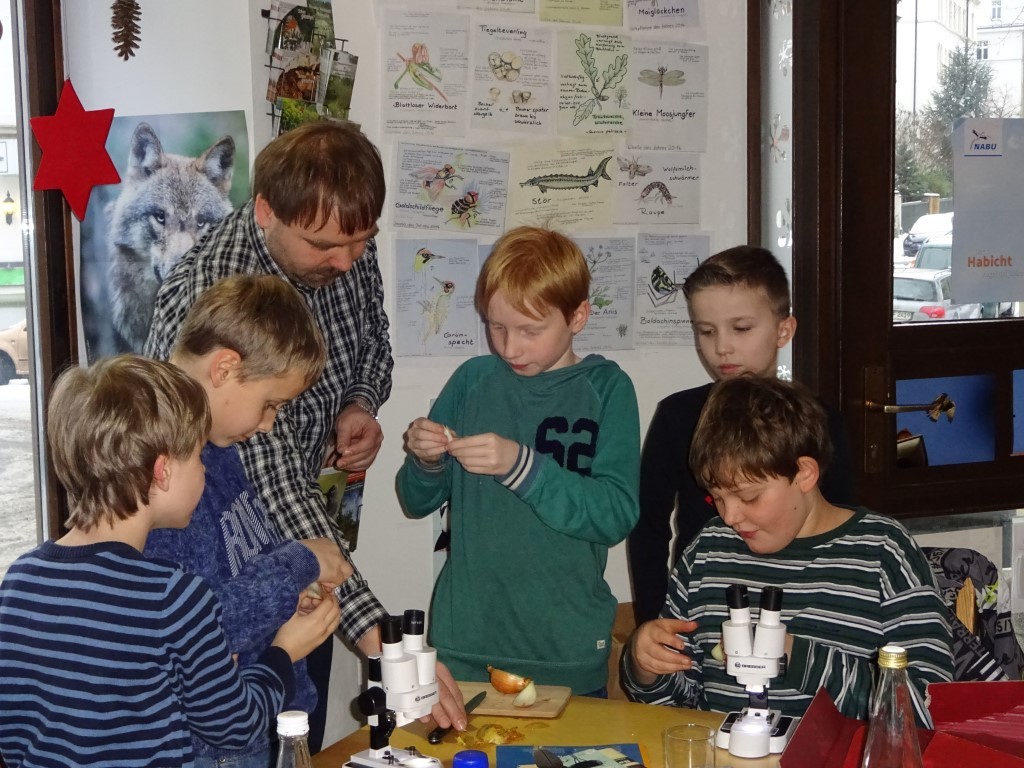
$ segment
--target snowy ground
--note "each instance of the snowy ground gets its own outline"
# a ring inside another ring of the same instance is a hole
[[[0,386],[0,577],[16,557],[35,546],[37,542],[36,506],[33,479],[33,457],[30,416],[30,386],[27,380],[15,380],[5,386]]]

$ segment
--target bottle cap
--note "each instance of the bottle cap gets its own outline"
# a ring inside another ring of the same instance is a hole
[[[277,733],[281,736],[297,736],[309,734],[309,725],[307,713],[302,711],[294,710],[279,713],[277,717]]]
[[[485,752],[478,750],[463,750],[455,753],[452,764],[452,768],[488,768],[488,758]]]
[[[901,647],[893,645],[887,645],[880,649],[878,663],[880,668],[897,669],[905,669],[908,665],[907,653],[905,649]]]

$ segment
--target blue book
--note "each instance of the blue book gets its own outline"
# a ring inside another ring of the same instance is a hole
[[[558,746],[544,747],[545,751],[560,759],[564,768],[643,768],[643,761],[639,745],[635,743],[582,746]],[[532,746],[500,745],[496,747],[496,768],[537,768]]]

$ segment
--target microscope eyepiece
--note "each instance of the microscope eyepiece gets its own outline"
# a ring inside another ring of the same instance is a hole
[[[403,635],[402,624],[402,617],[394,616],[390,616],[380,622],[381,640],[382,644],[390,644],[401,643]]]
[[[749,600],[746,586],[737,584],[727,587],[726,592],[727,604],[730,609],[741,609],[749,607]]]
[[[415,609],[409,609],[404,612],[403,625],[403,630],[406,635],[421,635],[424,633],[425,621],[425,614],[423,610]]]
[[[773,611],[777,612],[781,611],[782,605],[783,589],[773,586],[766,586],[761,590],[760,605],[761,611]]]

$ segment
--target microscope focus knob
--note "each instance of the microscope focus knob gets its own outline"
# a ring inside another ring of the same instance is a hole
[[[386,693],[382,688],[376,687],[365,689],[357,698],[357,704],[361,713],[367,716],[379,715],[385,711],[386,707]]]

